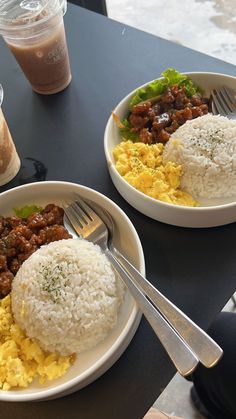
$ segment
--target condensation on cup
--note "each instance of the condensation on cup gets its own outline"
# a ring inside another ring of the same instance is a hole
[[[18,155],[11,135],[9,130],[4,116],[2,111],[3,91],[1,84],[0,86],[0,186],[4,185],[12,180],[17,174],[20,168],[20,160]]]
[[[0,32],[31,85],[33,90],[38,93],[47,95],[56,93],[65,89],[69,84],[71,80],[71,72],[63,18],[67,8],[67,0],[0,0]]]

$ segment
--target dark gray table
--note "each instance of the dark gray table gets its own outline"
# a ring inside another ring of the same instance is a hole
[[[186,229],[169,226],[150,219],[139,213],[127,204],[116,191],[109,177],[103,150],[103,135],[106,122],[112,109],[121,98],[140,84],[158,77],[166,67],[174,67],[181,71],[211,71],[236,75],[236,67],[159,38],[131,28],[85,10],[71,5],[65,18],[73,77],[70,87],[62,93],[49,97],[43,97],[32,92],[21,71],[1,39],[0,44],[0,80],[5,90],[4,111],[22,161],[22,168],[16,179],[4,187],[1,191],[26,182],[41,180],[64,180],[79,183],[98,190],[112,199],[123,209],[133,222],[141,239],[146,260],[147,276],[155,285],[202,327],[206,329],[214,317],[223,307],[235,290],[236,276],[236,224],[210,229]],[[55,401],[34,403],[0,403],[0,415],[2,419],[14,418],[61,419],[70,418],[93,419],[140,419],[163,390],[176,372],[164,350],[144,319],[139,328],[129,347],[114,366],[95,382],[77,393]]]

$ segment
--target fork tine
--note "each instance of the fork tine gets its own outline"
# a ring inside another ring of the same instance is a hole
[[[229,97],[233,105],[236,107],[236,90],[229,88],[225,86],[223,86],[225,91]]]
[[[101,218],[97,216],[97,215],[90,206],[85,203],[82,198],[77,195],[76,197],[76,201],[70,202],[71,203],[66,202],[63,206],[65,214],[69,220],[72,226],[79,236],[81,236],[87,239],[93,235],[98,229],[102,229],[104,224]]]
[[[224,106],[228,112],[234,112],[236,109],[232,104],[231,100],[230,99],[227,94],[227,93],[224,88],[220,89],[219,88],[218,95],[221,99]]]
[[[230,117],[231,115],[236,113],[236,98],[232,92],[232,91],[227,88],[227,87],[223,86],[222,88],[218,88],[213,90],[212,93],[212,110],[214,114],[218,113],[222,115]]]
[[[235,112],[236,110],[236,99],[232,93],[227,87],[223,86],[222,90],[221,90],[225,100],[228,105],[229,106],[230,106],[232,112]]]
[[[220,114],[226,116],[227,114],[227,112],[224,107],[221,100],[220,99],[218,95],[216,90],[213,90],[212,92],[213,104],[214,104],[218,114]]]
[[[213,94],[212,97],[213,101],[212,99],[212,105],[211,103],[212,107],[212,112],[214,115],[218,115],[219,113],[219,112],[216,106],[214,99],[213,100]]]
[[[103,245],[103,241],[108,239],[108,230],[106,225],[100,217],[96,214],[92,208],[90,208],[89,204],[85,203],[83,199],[76,195],[75,200],[69,203],[66,203],[67,207],[64,206],[65,215],[66,215],[70,222],[70,223],[79,236],[89,241],[91,241],[101,246]]]
[[[74,202],[73,201],[70,205],[71,210],[73,211],[75,215],[78,219],[82,219],[81,224],[87,224],[93,221],[79,204],[80,203]]]
[[[82,198],[77,195],[76,200],[74,203],[74,204],[85,212],[91,221],[101,222],[101,220],[96,213]]]
[[[83,226],[80,221],[76,215],[76,213],[69,207],[71,206],[64,206],[63,204],[63,208],[66,215],[68,219],[72,226],[75,230],[76,231],[80,229],[82,231]]]
[[[92,221],[88,215],[82,210],[84,209],[80,207],[80,205],[75,202],[73,202],[70,204],[70,208],[72,212],[73,210],[74,216],[75,216],[77,220],[79,220],[81,225],[87,225]]]

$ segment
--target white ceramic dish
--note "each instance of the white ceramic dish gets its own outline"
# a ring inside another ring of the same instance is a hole
[[[104,146],[106,158],[111,178],[116,188],[126,201],[140,212],[154,219],[168,224],[185,227],[213,227],[231,223],[236,221],[236,197],[228,199],[200,200],[200,207],[187,207],[169,204],[152,198],[137,190],[124,180],[115,168],[115,164],[113,156],[113,149],[121,140],[118,128],[111,115],[107,123],[104,136]],[[223,85],[236,90],[236,78],[224,74],[201,72],[187,73],[192,80],[205,90],[205,94],[208,95],[212,89]],[[131,98],[139,87],[137,88],[120,101],[114,110],[121,120],[128,115],[128,104]],[[149,82],[140,87],[145,87]]]
[[[44,385],[39,385],[37,379],[26,389],[4,391],[0,391],[0,400],[5,401],[21,401],[46,400],[61,397],[76,391],[80,389],[93,381],[110,368],[128,346],[137,329],[141,316],[136,304],[127,290],[125,298],[120,311],[117,324],[106,339],[92,350],[80,354],[75,363],[71,366],[66,374],[58,380],[54,380]],[[121,209],[109,199],[103,195],[93,190],[83,186],[71,183],[63,182],[40,182],[18,187],[5,192],[0,195],[0,207],[1,215],[11,215],[13,207],[19,207],[29,204],[45,205],[49,203],[55,203],[60,205],[64,201],[73,200],[76,194],[80,194],[81,196],[93,201],[111,213],[115,221],[116,229],[114,236],[114,241],[117,248],[126,255],[141,272],[145,275],[145,267],[143,251],[139,238],[134,227],[131,222]]]

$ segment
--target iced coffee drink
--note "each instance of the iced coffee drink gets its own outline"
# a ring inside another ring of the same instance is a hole
[[[69,60],[64,27],[63,21],[53,30],[51,35],[46,37],[37,43],[30,46],[19,46],[8,43],[8,45],[32,86],[33,90],[42,94],[47,94],[56,93],[67,87],[71,80],[71,76]]]
[[[20,160],[18,155],[14,144],[9,130],[1,108],[0,109],[0,186],[4,185],[14,178],[18,172],[20,168]]]
[[[51,94],[56,93],[66,88],[69,84],[71,80],[71,73],[63,19],[63,15],[66,10],[66,0],[9,0],[9,2],[2,12],[2,18],[0,5],[0,30],[6,42],[29,81],[34,91],[41,94]]]

